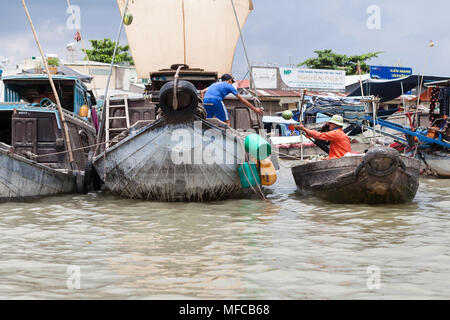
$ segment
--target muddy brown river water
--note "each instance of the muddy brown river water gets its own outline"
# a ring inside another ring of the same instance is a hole
[[[450,180],[423,179],[415,200],[410,204],[388,206],[334,205],[315,198],[305,198],[295,192],[295,185],[288,168],[283,168],[279,174],[279,182],[271,188],[266,201],[244,199],[204,204],[188,203],[162,203],[134,201],[100,193],[52,197],[29,203],[0,203],[0,299],[387,299],[450,298]]]

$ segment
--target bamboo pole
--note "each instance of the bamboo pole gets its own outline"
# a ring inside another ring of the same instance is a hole
[[[65,141],[69,159],[71,170],[75,169],[76,164],[75,164],[73,156],[71,142],[70,137],[61,104],[52,76],[49,70],[48,63],[45,57],[42,47],[40,43],[34,26],[32,20],[25,2],[25,0],[21,0],[28,19],[30,25],[37,45],[41,55],[53,92],[57,105],[58,112],[61,119],[63,125]]]
[[[299,120],[300,124],[303,124],[304,120],[303,115],[303,109],[304,101],[307,90],[308,89],[304,89],[303,91],[301,100],[299,108]],[[301,156],[301,160],[305,159],[304,158],[303,143],[303,133],[300,134]]]
[[[430,53],[430,48],[434,47],[434,42],[432,41],[430,41],[428,45],[426,55],[421,77],[419,83],[419,89],[417,96],[417,102],[416,109],[414,114],[414,118],[413,125],[416,126],[416,120],[419,109],[420,99],[423,83],[424,76],[427,65],[428,60]],[[418,121],[419,123],[420,121],[420,116]]]
[[[360,66],[360,62],[358,59],[358,64],[357,66],[359,77],[360,86],[361,90],[361,96],[364,97],[363,85],[362,82],[362,71]]]

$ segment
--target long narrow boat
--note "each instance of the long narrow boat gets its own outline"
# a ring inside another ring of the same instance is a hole
[[[41,74],[25,74],[2,78],[5,85],[5,102],[0,104],[0,201],[21,200],[65,193],[86,192],[88,187],[84,175],[88,160],[89,146],[95,144],[96,130],[90,121],[77,115],[83,109],[90,108],[95,101],[91,96],[86,87],[78,78],[62,75],[55,75],[54,80],[59,89],[59,93],[63,106],[63,111],[70,135],[74,158],[74,163],[70,164],[67,156],[61,120],[55,107],[47,75]]]
[[[394,149],[380,147],[369,150],[366,154],[349,156],[335,159],[313,162],[293,167],[291,170],[299,191],[304,194],[311,194],[334,203],[355,203],[382,204],[403,203],[413,201],[419,186],[420,161],[416,159],[402,156]]]

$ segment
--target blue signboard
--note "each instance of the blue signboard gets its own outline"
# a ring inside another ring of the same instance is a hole
[[[376,79],[389,80],[401,78],[405,77],[413,75],[412,74],[412,68],[395,67],[391,66],[371,66],[370,69],[370,77]]]

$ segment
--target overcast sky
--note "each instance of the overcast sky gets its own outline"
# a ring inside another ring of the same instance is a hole
[[[450,1],[446,0],[313,0],[254,0],[255,9],[251,14],[244,29],[244,36],[250,59],[253,63],[263,64],[268,63],[282,67],[287,65],[291,55],[291,62],[296,64],[314,55],[313,50],[331,49],[336,52],[350,55],[366,53],[372,51],[383,51],[379,58],[369,61],[374,65],[392,65],[412,67],[415,74],[425,73],[431,75],[450,76]],[[69,17],[66,0],[27,0],[30,12],[39,34],[43,47],[47,53],[57,53],[62,58],[66,58],[65,45],[73,41],[74,31],[67,29],[66,22]],[[24,58],[39,55],[36,47],[20,0],[1,0],[3,5],[2,16],[0,20],[0,58],[10,58],[15,63],[21,62]],[[82,33],[85,39],[116,38],[120,20],[118,9],[115,0],[71,0],[72,4],[80,6]],[[242,48],[239,43],[235,58],[233,70],[236,76],[241,77],[247,72],[246,62]],[[379,22],[373,12],[366,13],[369,6],[379,7]],[[435,47],[428,49],[429,40],[435,41]],[[367,27],[367,20],[372,28]],[[121,42],[126,42],[125,35]]]

